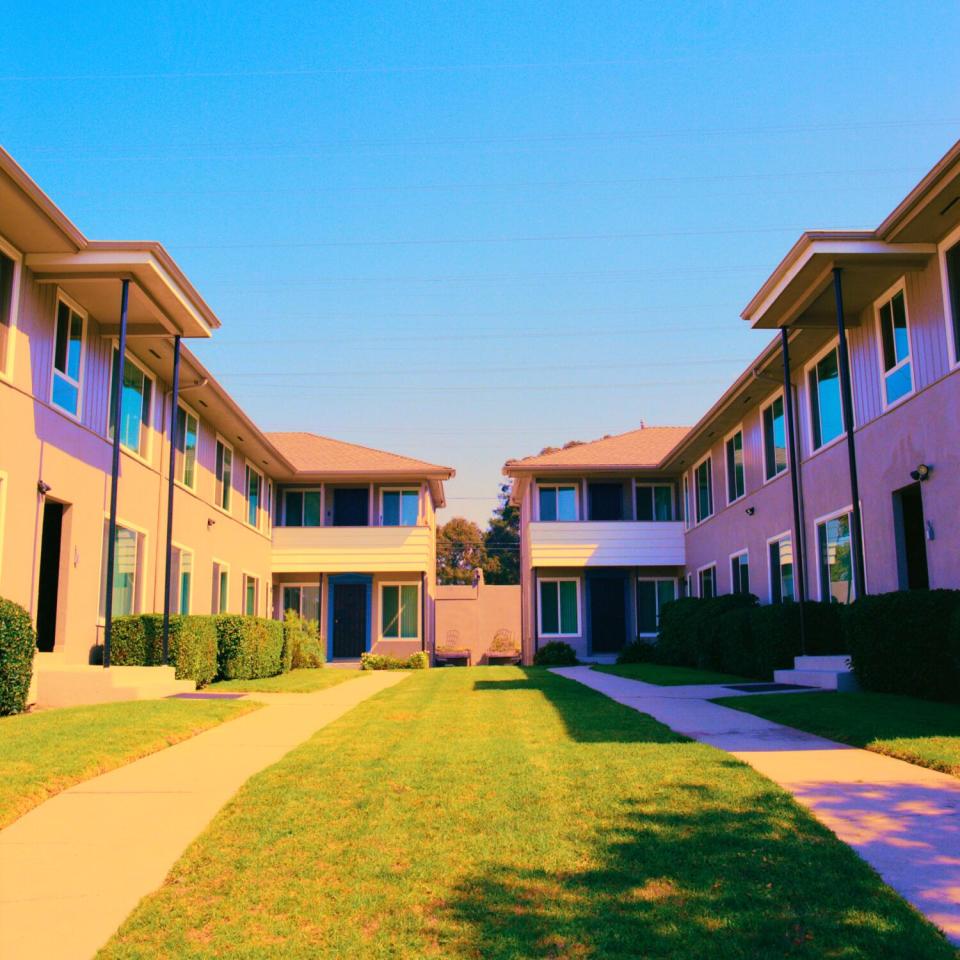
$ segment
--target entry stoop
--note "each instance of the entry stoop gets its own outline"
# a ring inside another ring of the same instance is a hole
[[[799,656],[795,658],[793,669],[779,670],[774,671],[774,680],[778,683],[791,684],[841,692],[853,692],[860,689],[851,668],[849,655],[832,655],[830,656]]]
[[[197,690],[193,680],[177,680],[173,666],[122,666],[106,668],[100,666],[67,662],[55,653],[37,653],[34,662],[34,681],[36,693],[36,705],[42,708],[72,706],[132,700],[161,699],[177,694]]]

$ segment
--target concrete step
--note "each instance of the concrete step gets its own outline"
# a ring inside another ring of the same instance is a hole
[[[35,663],[36,704],[41,707],[60,707],[131,700],[160,699],[180,693],[196,691],[195,681],[176,679],[174,667],[113,667],[105,669],[99,666],[43,662]]]
[[[857,691],[858,686],[852,671],[795,669],[787,669],[774,671],[774,681],[778,683],[799,685],[834,691],[847,692]]]
[[[803,670],[848,672],[850,668],[850,657],[847,653],[838,655],[796,656],[794,662],[794,668]]]

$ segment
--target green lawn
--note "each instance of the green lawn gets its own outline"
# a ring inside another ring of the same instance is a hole
[[[799,693],[718,699],[715,702],[841,742],[861,747],[960,777],[960,706],[921,700],[909,697],[871,693]]]
[[[336,668],[322,668],[318,669],[297,669],[276,676],[258,679],[221,681],[211,684],[209,689],[214,692],[241,692],[309,693],[323,690],[366,674],[362,671]]]
[[[0,827],[5,826],[48,798],[72,785],[162,749],[258,707],[255,703],[227,701],[160,700],[126,702],[58,709],[0,718]]]
[[[524,958],[739,958],[948,958],[956,955],[941,936],[877,878],[876,874],[774,784],[720,751],[682,739],[663,726],[570,680],[536,668],[481,668],[420,671],[361,705],[247,783],[178,862],[162,888],[144,900],[100,954],[101,960],[127,958],[351,958],[513,960]]]
[[[667,686],[702,684],[725,684],[758,682],[748,678],[712,671],[676,666],[663,665],[650,663],[635,663],[633,664],[593,665],[594,670],[648,683]]]

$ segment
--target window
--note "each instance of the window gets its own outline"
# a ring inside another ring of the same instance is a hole
[[[216,505],[226,512],[230,513],[232,490],[233,449],[218,437],[216,445]]]
[[[745,481],[743,443],[742,429],[737,431],[726,440],[727,499],[729,505],[745,495]]]
[[[259,513],[263,482],[261,474],[248,464],[246,468],[247,511],[246,520],[249,525],[255,528],[259,528]]]
[[[310,585],[299,584],[297,585],[284,585],[282,589],[282,607],[281,614],[285,615],[287,611],[292,611],[307,620],[319,623],[320,611],[319,607],[320,593],[318,584]]]
[[[386,526],[416,526],[419,518],[419,489],[404,489],[402,490],[384,490],[381,494],[381,525]]]
[[[539,486],[539,521],[575,521],[577,517],[577,493],[575,485],[563,486]]]
[[[637,579],[637,618],[638,634],[642,636],[654,635],[658,632],[661,608],[665,603],[675,600],[677,595],[677,584],[675,579]]]
[[[696,504],[696,519],[698,523],[712,516],[713,512],[712,471],[712,457],[708,457],[696,467],[694,473]]]
[[[784,409],[784,401],[782,395],[762,410],[765,472],[765,479],[770,480],[786,470],[787,464]]]
[[[321,490],[284,490],[283,495],[284,525],[298,527],[316,527],[321,526]]]
[[[955,241],[943,252],[943,267],[945,290],[945,299],[947,306],[952,345],[952,363],[960,363],[960,240],[956,240],[958,235],[955,231],[949,240]]]
[[[190,489],[196,489],[198,431],[198,418],[181,405],[178,409],[176,447],[177,451],[176,478],[180,483]]]
[[[771,589],[771,602],[777,603],[795,600],[792,543],[790,535],[786,534],[775,540],[769,542],[769,558]]]
[[[846,513],[817,523],[817,535],[820,575],[821,600],[847,604],[853,600],[853,592],[850,515]]]
[[[149,428],[153,391],[153,380],[131,357],[126,356],[124,360],[122,385],[120,439],[121,445],[129,451],[146,459],[149,449]],[[112,355],[112,372],[108,434],[112,440],[116,423],[116,408],[112,386],[117,375],[119,360],[119,351],[115,346]]]
[[[656,485],[638,484],[636,490],[636,515],[638,521],[670,521],[674,520],[673,511],[673,488],[669,485]]]
[[[11,357],[12,353],[11,336],[16,324],[20,263],[20,256],[0,239],[0,376],[8,376],[11,372]]]
[[[8,478],[6,472],[0,471],[0,574],[2,574],[2,564],[4,544],[5,522],[6,496],[7,492]]]
[[[812,446],[815,451],[841,435],[844,429],[839,376],[838,351],[836,347],[829,351],[810,368],[808,376],[812,431]]]
[[[268,479],[266,485],[266,500],[264,514],[267,535],[270,535],[272,531],[273,505],[273,481]]]
[[[420,586],[416,583],[410,584],[383,584],[381,588],[381,634],[383,639],[391,640],[414,640],[419,638],[419,602]]]
[[[692,515],[691,508],[689,479],[687,474],[684,474],[682,481],[683,495],[683,507],[685,528],[689,529]]]
[[[259,601],[259,582],[257,578],[248,574],[243,574],[243,592],[244,614],[250,616],[256,616],[258,611]]]
[[[112,616],[130,615],[139,611],[139,598],[143,559],[143,534],[130,528],[118,524],[116,530],[114,560],[114,577],[112,599]],[[108,564],[109,520],[105,520],[101,564],[100,617],[105,619]]]
[[[229,566],[218,561],[214,561],[212,582],[213,586],[213,593],[211,609],[214,614],[228,612],[229,604]]]
[[[539,634],[544,637],[579,636],[579,579],[546,579],[539,582],[540,625]]]
[[[733,594],[746,594],[750,593],[748,553],[745,551],[731,557],[731,586]]]
[[[910,344],[904,290],[901,282],[900,289],[878,306],[877,312],[880,334],[885,406],[892,405],[913,391],[912,366],[910,360]]]
[[[76,418],[80,416],[80,397],[82,376],[85,317],[61,298],[57,303],[51,397],[52,404]]]
[[[175,613],[186,615],[190,613],[192,578],[193,555],[191,551],[172,544],[171,549],[170,609]]]
[[[698,571],[698,577],[699,597],[706,599],[712,598],[717,595],[716,582],[716,565],[710,565]]]

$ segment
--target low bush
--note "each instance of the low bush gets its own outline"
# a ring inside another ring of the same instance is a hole
[[[847,632],[854,673],[862,687],[871,691],[902,694],[944,701],[960,701],[960,590],[931,590],[927,591],[904,591],[868,596],[856,601],[846,612]]]
[[[322,667],[325,662],[316,621],[305,620],[294,611],[287,610],[283,624],[283,649],[282,660],[284,672],[294,669],[309,669]]]
[[[218,679],[253,679],[277,675],[283,670],[284,634],[283,624],[279,621],[256,617],[224,614],[214,617],[217,633]]]
[[[395,670],[410,669],[414,670],[427,669],[429,665],[429,657],[424,651],[418,651],[405,658],[400,658],[389,655],[383,655],[366,652],[361,654],[361,670]]]
[[[560,641],[552,641],[545,644],[538,649],[534,657],[534,664],[538,666],[573,666],[579,663],[574,649],[567,643]]]
[[[169,664],[174,666],[176,678],[194,680],[200,688],[211,682],[218,675],[216,618],[209,615],[174,615],[170,617],[169,636]],[[162,638],[163,634],[163,614],[141,614],[114,618],[112,622],[111,649],[111,664],[117,666],[153,666],[163,664]]]
[[[32,674],[33,659],[36,648],[36,637],[29,614],[23,607],[11,601],[0,598],[0,716],[17,714],[25,710]]]
[[[617,664],[655,662],[657,653],[655,643],[642,639],[638,639],[625,645],[617,655]]]

